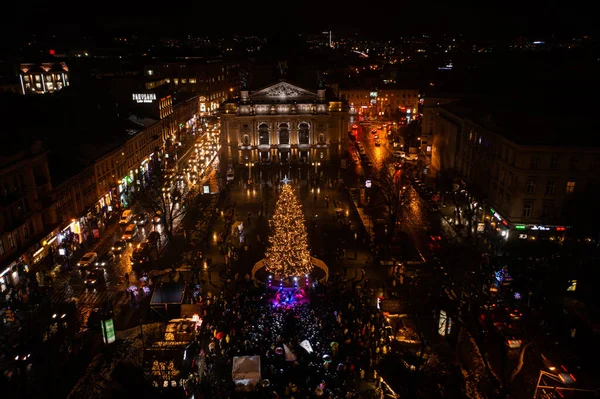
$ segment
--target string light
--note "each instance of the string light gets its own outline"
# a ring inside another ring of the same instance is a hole
[[[273,232],[269,239],[269,246],[266,253],[266,264],[267,270],[271,273],[281,275],[282,278],[306,274],[310,272],[312,267],[311,262],[307,236],[302,209],[300,204],[290,185],[284,184],[273,215]]]

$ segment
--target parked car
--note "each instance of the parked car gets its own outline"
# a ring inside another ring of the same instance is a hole
[[[404,158],[406,157],[406,153],[403,151],[394,151],[392,155],[396,158]]]
[[[112,252],[116,254],[120,254],[125,250],[127,246],[127,242],[124,240],[116,240],[112,247]]]
[[[417,161],[418,159],[418,154],[408,154],[405,156],[405,160],[408,161]]]
[[[138,233],[138,229],[136,224],[132,224],[128,225],[122,237],[122,239],[128,242],[131,242],[136,237]]]
[[[98,258],[94,263],[95,267],[105,267],[112,264],[115,260],[115,256],[113,252],[107,252]]]
[[[78,267],[86,267],[90,266],[94,263],[98,256],[97,253],[93,252],[88,252],[83,256],[77,264]]]
[[[87,277],[85,281],[85,285],[91,287],[95,287],[99,285],[104,284],[105,282],[104,270],[102,269],[95,269],[91,270]]]
[[[137,245],[135,249],[132,254],[131,259],[132,266],[139,266],[143,264],[149,260],[151,250],[151,246],[148,242],[144,242]]]
[[[119,222],[120,225],[128,225],[130,222],[133,216],[132,211],[128,209],[129,210],[124,210],[121,216],[121,218]]]
[[[157,211],[153,217],[153,222],[154,224],[158,224],[162,223],[162,213],[161,211]]]

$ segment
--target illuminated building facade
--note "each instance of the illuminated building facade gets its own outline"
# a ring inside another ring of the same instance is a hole
[[[489,103],[483,98],[438,105],[436,112],[431,114],[431,126],[434,137],[431,170],[433,177],[441,178],[452,175],[463,178],[469,191],[486,202],[484,213],[499,230],[514,230],[526,235],[529,231],[562,231],[572,221],[574,216],[583,217],[576,209],[584,209],[580,201],[596,198],[600,180],[600,142],[593,136],[572,140],[567,132],[574,124],[547,117],[540,119],[537,111],[511,104]]]
[[[60,90],[70,85],[69,76],[69,69],[65,62],[47,62],[45,63],[23,63],[19,65],[19,80],[21,88],[22,95],[52,93]]]
[[[225,101],[220,108],[221,126],[221,159],[232,164],[283,162],[322,162],[340,158],[347,151],[348,129],[348,108],[346,102],[340,99],[326,98],[326,90],[320,88],[316,93],[291,84],[284,80],[253,92],[242,90],[239,99]]]
[[[374,117],[393,117],[398,115],[408,122],[417,114],[419,103],[419,93],[417,89],[398,88],[391,85],[385,85],[380,88],[372,89],[352,88],[341,88],[341,94],[346,100],[350,108],[350,113]]]
[[[10,285],[17,285],[23,274],[42,261],[46,255],[44,237],[58,225],[52,199],[52,185],[49,170],[47,153],[38,140],[30,148],[0,155],[0,292],[5,290]]]

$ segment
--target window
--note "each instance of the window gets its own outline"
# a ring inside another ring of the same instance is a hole
[[[531,217],[533,207],[531,203],[525,203],[523,209],[523,217],[527,217],[527,218]]]
[[[535,156],[533,156],[531,160],[531,169],[539,169],[541,161],[539,157]]]
[[[289,144],[289,125],[284,123],[279,125],[279,144]]]
[[[570,162],[570,169],[573,171],[577,171],[579,166],[579,159],[575,158],[572,158]]]
[[[550,216],[551,212],[551,204],[547,203],[543,204],[542,212],[542,216],[545,217],[546,217]]]
[[[545,194],[554,194],[555,192],[555,182],[551,180],[549,180],[547,181],[546,190]]]
[[[319,134],[318,139],[318,143],[321,144],[325,144],[325,135],[323,134]]]
[[[26,240],[30,237],[29,236],[30,233],[27,225],[25,225],[22,227],[23,231],[23,235],[25,240]]]
[[[575,181],[568,181],[566,187],[566,192],[569,193],[573,193],[575,189],[576,183]]]
[[[299,130],[299,144],[309,144],[309,127],[307,123],[301,123],[298,128]]]
[[[263,123],[259,125],[259,144],[264,145],[268,145],[269,143],[269,129],[267,123]]]
[[[1,238],[0,241],[0,256],[4,255],[6,251],[5,252],[4,242]]]
[[[30,82],[30,77],[28,75],[24,75],[24,81],[26,82]]]
[[[550,169],[557,169],[558,167],[558,157],[556,156],[552,156],[550,162]]]
[[[536,182],[532,180],[528,182],[527,189],[527,193],[531,193],[529,194],[535,193],[536,187]]]
[[[248,136],[247,134],[243,136],[242,142],[244,146],[249,146],[250,144],[249,134]]]
[[[15,240],[14,233],[8,233],[8,242],[11,249],[14,249],[16,246]]]

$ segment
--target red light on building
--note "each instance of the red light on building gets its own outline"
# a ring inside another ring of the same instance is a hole
[[[556,231],[566,231],[566,227],[556,227]]]
[[[55,55],[55,50],[54,49],[50,49],[49,52],[50,55]]]
[[[504,220],[502,220],[502,224],[505,226],[508,226],[508,223]]]

